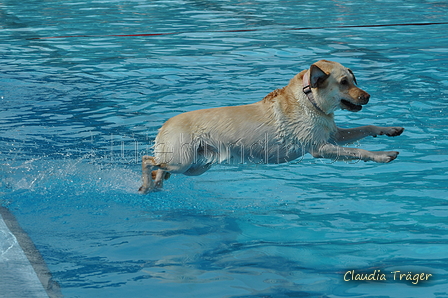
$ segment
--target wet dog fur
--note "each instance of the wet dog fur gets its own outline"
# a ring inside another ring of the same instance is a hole
[[[340,147],[342,145],[356,141],[368,136],[376,137],[378,135],[399,136],[405,128],[399,127],[381,127],[370,125],[353,128],[338,128],[334,121],[334,112],[340,108],[355,112],[360,111],[369,101],[370,95],[358,87],[353,72],[339,63],[325,60],[321,60],[315,63],[292,78],[287,86],[270,93],[262,100],[253,104],[198,110],[180,114],[168,120],[161,128],[155,140],[154,156],[142,156],[142,185],[138,191],[145,193],[162,187],[163,181],[171,174],[200,175],[206,171],[215,163],[241,164],[250,162],[255,163],[281,163],[291,161],[309,153],[314,157],[341,160],[360,160],[387,163],[395,159],[399,153],[395,151],[369,151],[358,148]]]

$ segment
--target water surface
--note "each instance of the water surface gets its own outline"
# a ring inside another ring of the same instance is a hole
[[[13,1],[0,2],[0,202],[13,212],[43,255],[65,297],[307,297],[447,297],[447,168],[448,164],[447,111],[448,76],[447,41],[448,5],[443,1],[280,1],[140,1],[27,1],[26,5]],[[399,158],[390,164],[330,162],[306,157],[302,160],[281,165],[218,166],[200,177],[173,176],[164,191],[144,196],[138,195],[141,156],[149,152],[158,128],[173,115],[197,109],[257,102],[272,90],[282,87],[297,73],[319,59],[335,60],[354,70],[360,87],[372,94],[370,103],[360,113],[339,112],[335,119],[342,128],[368,124],[405,127],[405,133],[397,138],[367,138],[354,145],[370,150],[399,150]],[[387,273],[387,281],[359,282],[343,280],[344,274],[348,271]],[[392,271],[432,273],[431,280],[412,285],[410,281],[393,280]]]

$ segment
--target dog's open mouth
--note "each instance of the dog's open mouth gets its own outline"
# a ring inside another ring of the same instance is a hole
[[[357,112],[361,110],[362,108],[362,106],[361,105],[357,105],[350,102],[344,99],[342,99],[341,102],[341,108],[353,112]]]

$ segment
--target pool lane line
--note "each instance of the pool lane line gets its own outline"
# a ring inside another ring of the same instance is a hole
[[[189,33],[229,33],[250,32],[271,30],[290,31],[301,31],[312,30],[333,29],[358,28],[369,28],[390,27],[413,26],[424,26],[443,25],[447,25],[448,22],[431,22],[429,23],[409,23],[387,24],[363,25],[346,25],[332,26],[310,27],[303,27],[287,28],[279,29],[273,28],[269,29],[265,28],[253,29],[240,29],[218,30],[192,31],[181,31],[177,32],[157,33],[133,34],[123,34],[101,35],[70,35],[62,36],[40,37],[28,38],[28,40],[60,39],[67,38],[90,38],[95,37],[99,38],[108,37],[149,37],[158,36],[175,35]]]

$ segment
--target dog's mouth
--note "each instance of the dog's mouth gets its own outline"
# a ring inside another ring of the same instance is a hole
[[[357,112],[361,110],[363,106],[355,104],[348,101],[344,99],[342,99],[341,102],[341,108],[352,112]]]

